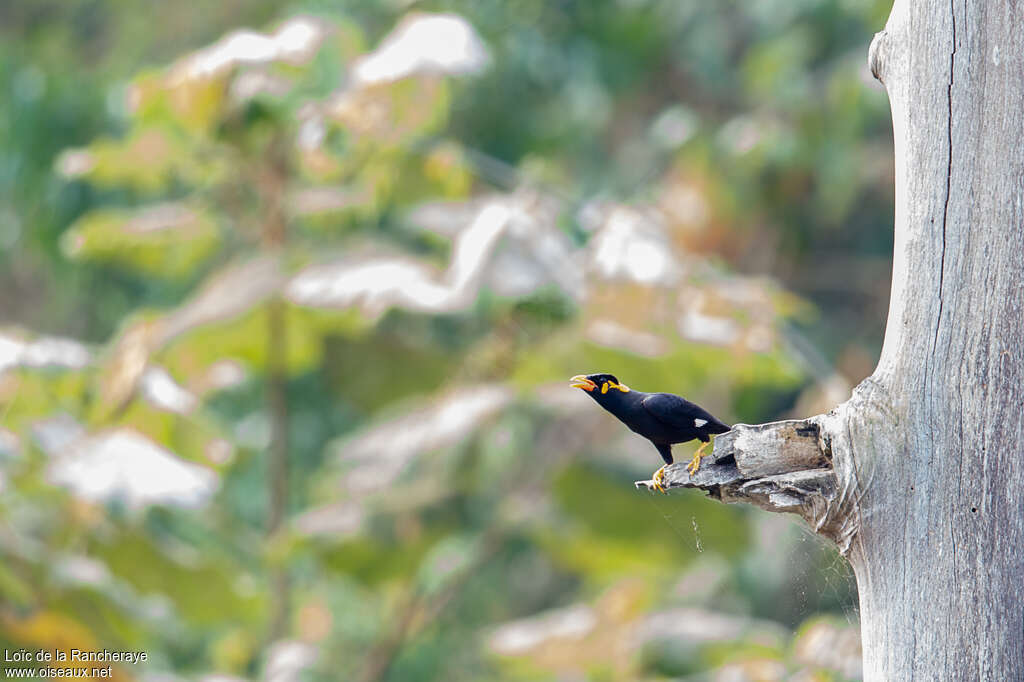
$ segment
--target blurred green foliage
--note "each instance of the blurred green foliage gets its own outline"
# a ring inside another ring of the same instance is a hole
[[[75,0],[0,5],[0,317],[0,639],[4,646],[143,649],[151,656],[146,670],[122,665],[119,678],[194,679],[213,672],[243,678],[351,680],[704,679],[849,679],[857,676],[852,586],[843,561],[791,522],[685,494],[648,499],[629,484],[658,465],[657,455],[563,383],[573,373],[606,370],[639,389],[683,392],[728,421],[765,421],[821,403],[825,376],[788,338],[805,335],[849,382],[867,374],[881,338],[891,234],[891,155],[886,101],[865,72],[866,47],[889,5],[828,0],[707,3],[648,0],[621,2],[404,3],[231,1],[208,6]],[[409,62],[393,45],[416,21],[433,21],[435,64]]]

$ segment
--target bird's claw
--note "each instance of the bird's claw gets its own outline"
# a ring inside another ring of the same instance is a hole
[[[663,466],[653,474],[651,481],[653,489],[665,494],[668,494],[664,486],[664,474],[665,466]]]

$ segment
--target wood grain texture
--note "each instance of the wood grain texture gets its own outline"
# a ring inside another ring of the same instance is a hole
[[[1024,602],[1017,596],[1024,577],[1024,370],[1024,21],[1024,6],[1016,2],[913,2],[899,0],[872,51],[872,66],[889,93],[893,119],[896,168],[896,205],[893,285],[884,346],[878,368],[847,415],[844,447],[858,470],[860,529],[850,555],[860,590],[866,680],[1010,680],[1024,677]]]

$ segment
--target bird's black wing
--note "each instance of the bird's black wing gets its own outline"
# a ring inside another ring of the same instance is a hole
[[[660,421],[675,428],[684,429],[699,429],[712,434],[727,432],[731,428],[699,406],[677,395],[666,393],[655,393],[647,396],[641,402],[644,408],[653,416]]]

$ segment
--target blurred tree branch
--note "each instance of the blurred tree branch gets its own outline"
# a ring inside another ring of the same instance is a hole
[[[266,304],[267,334],[267,358],[266,399],[270,420],[270,441],[268,451],[267,483],[269,504],[267,524],[268,540],[273,543],[280,530],[287,513],[289,480],[289,428],[287,387],[288,377],[287,372],[288,338],[286,304],[278,294]],[[261,179],[260,188],[266,212],[266,219],[262,227],[262,243],[264,249],[276,255],[285,248],[287,240],[287,221],[284,198],[288,175],[287,147],[279,135],[269,146]],[[269,632],[270,641],[281,638],[287,631],[290,606],[288,573],[285,565],[276,565],[273,572],[271,593],[273,602]]]
[[[449,579],[441,589],[427,595],[421,587],[411,586],[401,604],[396,610],[391,627],[374,645],[367,654],[364,668],[357,678],[358,682],[379,682],[386,679],[389,670],[407,642],[437,622],[451,603],[467,585],[473,577],[503,546],[506,529],[499,525],[494,525],[481,538],[481,547],[474,559]]]

